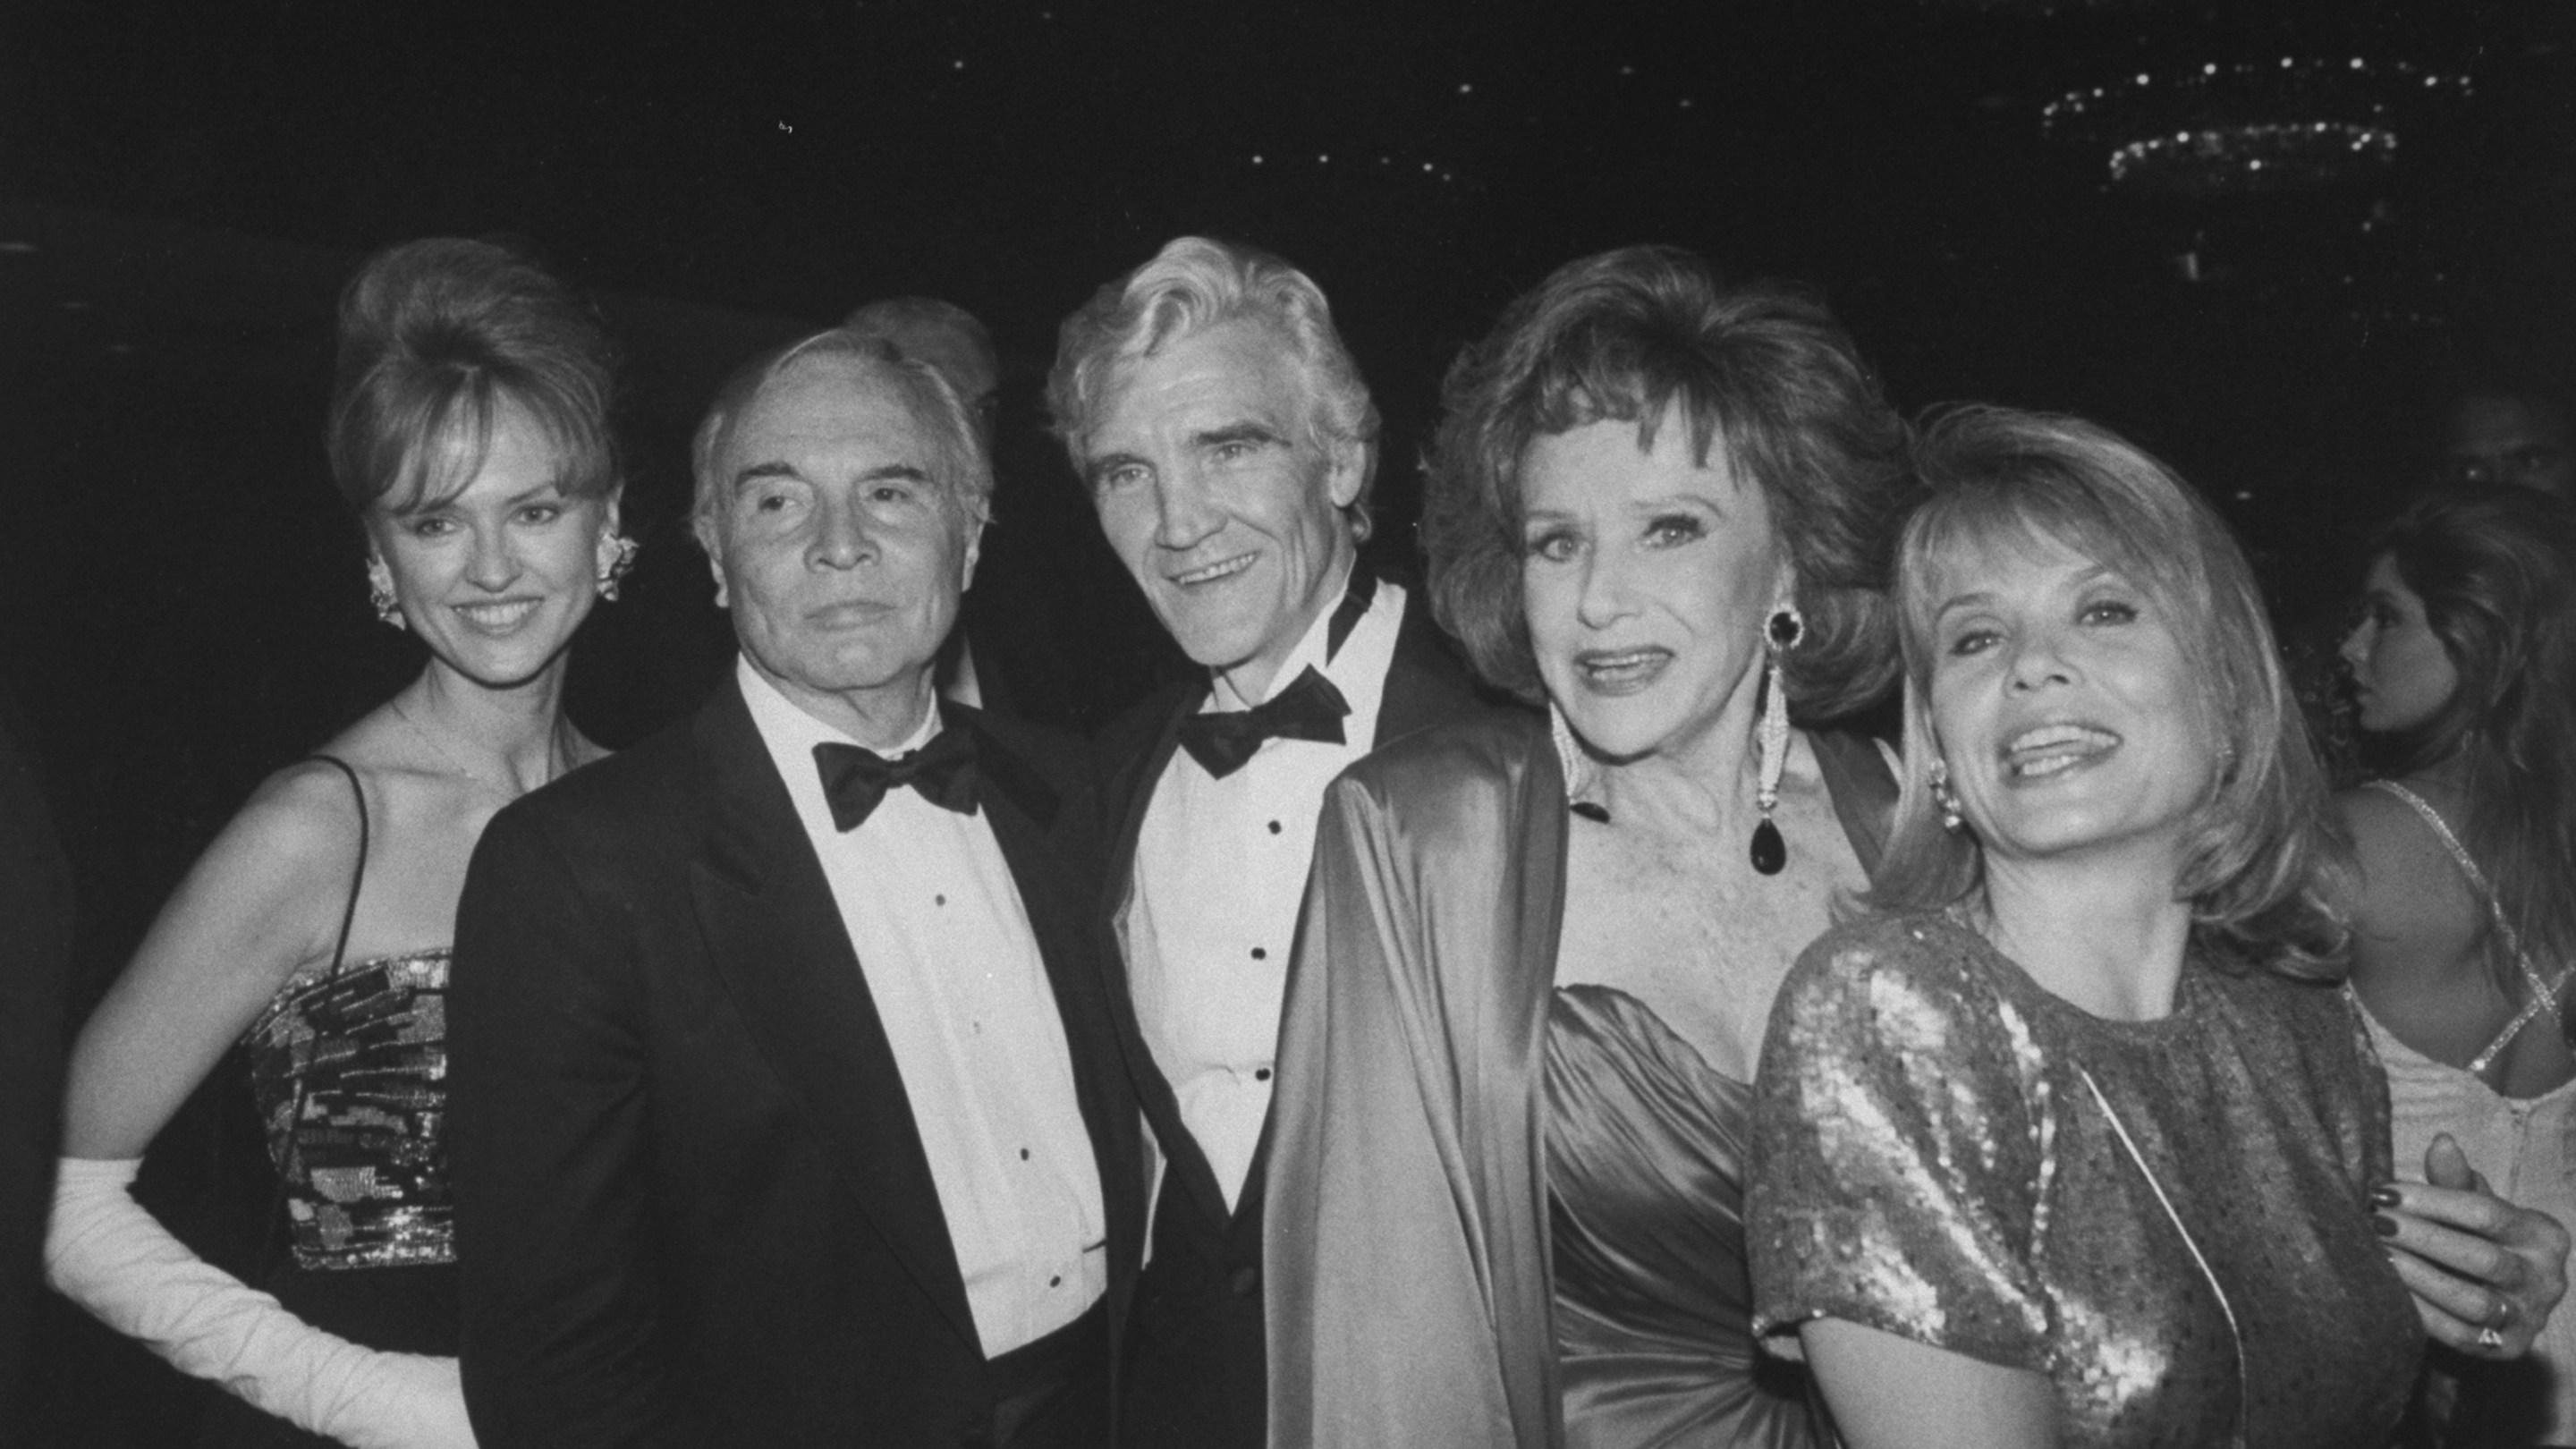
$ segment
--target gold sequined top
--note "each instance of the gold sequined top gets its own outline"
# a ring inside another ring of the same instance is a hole
[[[450,952],[440,949],[356,961],[289,979],[244,1037],[251,1083],[274,1165],[282,1177],[296,1265],[307,1270],[452,1263],[451,1205],[444,1140],[446,1059],[444,1007]]]
[[[1995,1364],[2038,1371],[2054,1384],[2065,1445],[2377,1446],[2387,1442],[2413,1382],[2423,1337],[2409,1296],[2378,1245],[2365,1195],[2390,1174],[2386,1085],[2346,996],[2331,987],[2188,962],[2171,1015],[2148,1023],[2099,1019],[2049,993],[1973,931],[1939,914],[1866,918],[1831,932],[1803,954],[1775,1005],[1759,1073],[1749,1217],[1758,1333],[1791,1354],[1796,1323],[1828,1315]]]

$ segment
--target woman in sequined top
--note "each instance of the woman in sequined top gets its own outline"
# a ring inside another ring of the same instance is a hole
[[[1931,425],[1916,455],[1930,495],[1905,526],[1895,569],[1911,748],[1893,837],[1864,916],[1817,941],[1784,984],[1761,1059],[1750,1220],[1759,1326],[1804,1355],[1853,1449],[1887,1446],[2384,1445],[2412,1387],[2425,1330],[2471,1349],[2503,1296],[2434,1270],[2411,1250],[2446,1251],[2447,1222],[2479,1229],[2537,1290],[2524,1318],[2562,1291],[2566,1234],[2469,1186],[2390,1185],[2386,1095],[2357,1015],[2334,983],[2344,932],[2337,910],[2344,860],[2248,567],[2214,513],[2135,447],[2078,420],[1966,408]],[[2481,1352],[2519,1352],[2528,1323]]]
[[[611,596],[633,546],[616,533],[619,485],[608,426],[609,346],[591,311],[523,257],[488,243],[439,239],[398,246],[371,259],[344,293],[329,451],[335,482],[363,526],[375,610],[425,644],[429,658],[415,681],[304,760],[268,778],[196,863],[77,1042],[67,1092],[63,1166],[47,1249],[54,1285],[186,1372],[224,1383],[204,1443],[470,1446],[454,1358],[457,1329],[444,1152],[444,985],[457,896],[481,827],[506,802],[601,753],[560,712],[568,645],[597,598]],[[251,1287],[196,1258],[132,1200],[127,1189],[153,1136],[237,1042],[243,1046],[279,1180],[279,1221]]]
[[[2366,884],[2356,898],[2351,981],[2390,1079],[2397,1172],[2425,1177],[2428,1153],[2456,1153],[2504,1194],[2576,1222],[2576,1055],[2563,1028],[2569,968],[2576,965],[2576,893],[2566,886],[2576,851],[2576,517],[2562,501],[2520,487],[2494,486],[2428,494],[2381,531],[2370,550],[2362,614],[2342,644],[2360,727],[2380,776],[2337,800],[2355,841]],[[2446,1363],[2459,1382],[2450,1427],[2457,1442],[2576,1445],[2576,1315],[2559,1315],[2530,1356],[2503,1364],[2467,1359]]]

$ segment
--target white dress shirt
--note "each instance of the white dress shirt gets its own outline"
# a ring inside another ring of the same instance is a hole
[[[807,713],[742,659],[736,673],[746,702],[818,856],[900,1071],[984,1351],[989,1358],[1038,1338],[1079,1318],[1106,1290],[1105,1218],[1094,1148],[1078,1107],[1071,1057],[1055,997],[1014,879],[983,811],[968,816],[935,805],[910,788],[891,789],[864,822],[846,833],[835,828],[812,749],[821,742],[858,743]],[[912,738],[888,757],[919,748],[939,732],[935,707]]]
[[[1335,686],[1349,706],[1342,743],[1268,739],[1245,765],[1222,779],[1211,776],[1187,751],[1177,751],[1157,783],[1140,828],[1129,890],[1118,920],[1140,1032],[1175,1093],[1181,1118],[1205,1154],[1231,1208],[1241,1193],[1268,1111],[1286,970],[1313,849],[1321,798],[1332,778],[1371,749],[1406,597],[1403,588],[1381,581],[1368,608],[1327,661],[1330,609],[1317,619],[1267,687],[1276,696],[1311,665]],[[1253,708],[1220,679],[1202,712]]]

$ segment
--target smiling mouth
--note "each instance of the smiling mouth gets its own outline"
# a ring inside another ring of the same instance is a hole
[[[2019,780],[2033,780],[2053,776],[2101,758],[2121,746],[2119,735],[2086,725],[2052,724],[2025,731],[2005,743],[2002,754],[2007,777]]]
[[[1221,581],[1246,571],[1258,558],[1256,553],[1244,553],[1176,575],[1167,575],[1168,582],[1177,587],[1187,589]]]
[[[531,617],[541,605],[541,600],[528,599],[502,602],[452,605],[452,609],[470,626],[481,632],[499,634],[512,632]]]
[[[1579,652],[1574,659],[1579,678],[1587,690],[1595,694],[1618,695],[1632,693],[1650,686],[1674,659],[1673,651],[1659,646],[1643,646],[1617,650],[1593,650]]]

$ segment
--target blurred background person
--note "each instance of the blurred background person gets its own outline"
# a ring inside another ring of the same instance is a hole
[[[2576,500],[2576,430],[2572,430],[2569,402],[2560,390],[2530,379],[2473,380],[2456,388],[2444,412],[2440,475],[2445,482],[2456,484],[2512,484],[2566,499]]]
[[[2355,916],[2351,981],[2390,1081],[2397,1170],[2419,1178],[2429,1149],[2447,1136],[2498,1193],[2576,1223],[2576,1057],[2565,1028],[2567,979],[2576,951],[2576,669],[2576,518],[2553,498],[2502,485],[2426,495],[2379,532],[2371,547],[2361,617],[2342,643],[2359,727],[2380,776],[2338,798],[2365,873]],[[2456,1443],[2576,1444],[2576,1323],[2561,1315],[2547,1326],[2534,1354],[2510,1363],[2460,1362]]]
[[[72,926],[71,881],[34,763],[18,744],[20,723],[0,695],[0,1442],[20,1443],[26,1407],[23,1396],[29,1334],[41,1293],[40,1253],[51,1196],[59,1130]]]
[[[430,656],[416,679],[307,759],[271,775],[199,860],[80,1036],[71,1059],[60,1174],[46,1256],[55,1287],[188,1373],[224,1382],[203,1439],[216,1444],[470,1445],[455,1364],[458,1324],[444,1140],[444,994],[457,899],[481,827],[500,806],[601,753],[559,710],[569,642],[597,599],[614,595],[633,548],[617,531],[619,478],[608,426],[610,346],[590,310],[525,258],[484,242],[434,238],[374,256],[344,292],[329,444],[334,479],[366,535],[365,577],[379,617],[419,638]],[[236,1045],[242,1047],[277,1178],[269,1241],[249,1285],[196,1258],[128,1195],[145,1150],[181,1103]]]
[[[2414,1382],[2424,1334],[2497,1359],[2519,1353],[2562,1290],[2567,1235],[2541,1213],[2511,1212],[2452,1168],[2449,1186],[2391,1185],[2385,1097],[2336,975],[2343,859],[2250,570],[2219,518],[2155,460],[2101,429],[2075,420],[1974,407],[1930,425],[1915,454],[1929,497],[1906,524],[1895,565],[1906,674],[1907,771],[1893,836],[1864,915],[1804,953],[1773,1015],[1757,1088],[1751,1227],[1760,1328],[1795,1334],[1840,1431],[1853,1447],[2177,1444],[2345,1446],[2388,1442]],[[2414,1257],[2450,1246],[2453,1226],[2489,1232],[2511,1265],[2493,1284],[2462,1281]]]
[[[977,428],[988,456],[993,452],[999,408],[1000,362],[988,329],[964,308],[935,298],[908,296],[872,301],[851,312],[842,330],[888,343],[900,353],[926,363],[950,384]],[[967,617],[963,614],[943,644],[936,666],[936,678],[941,695],[971,706],[1005,714],[1013,713],[999,671],[979,671]]]
[[[1521,298],[1452,366],[1426,493],[1433,606],[1487,681],[1551,711],[1441,727],[1376,752],[1327,792],[1284,1022],[1269,1213],[1274,1445],[1802,1446],[1819,1442],[1796,1372],[1762,1359],[1752,1335],[1741,1204],[1752,1070],[1774,989],[1839,894],[1865,885],[1896,793],[1887,757],[1867,736],[1827,726],[1883,694],[1895,671],[1881,556],[1905,474],[1905,430],[1842,330],[1815,300],[1774,286],[1724,286],[1695,255],[1635,247],[1570,262]]]

